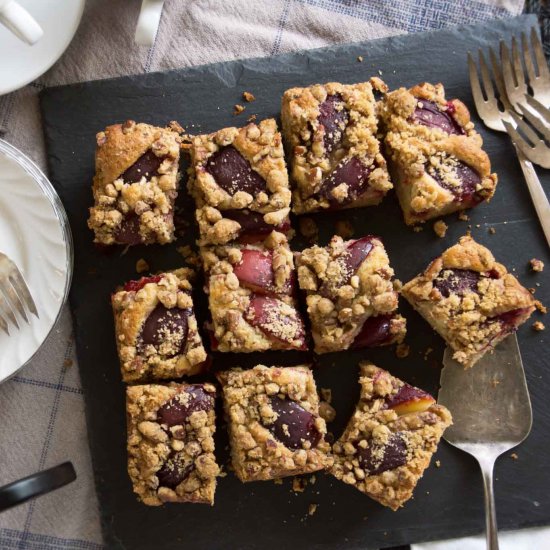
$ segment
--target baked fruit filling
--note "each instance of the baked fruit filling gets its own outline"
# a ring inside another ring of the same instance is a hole
[[[464,129],[456,120],[453,116],[455,112],[455,107],[453,101],[448,101],[444,107],[437,102],[424,99],[419,99],[417,103],[411,118],[413,122],[432,128],[437,128],[448,134],[463,135],[466,133]]]
[[[323,141],[325,149],[328,153],[332,152],[337,145],[339,145],[343,138],[345,129],[349,121],[349,112],[346,108],[341,94],[337,93],[331,95],[327,95],[326,99],[319,106],[319,114],[317,118],[318,123],[323,129]]]

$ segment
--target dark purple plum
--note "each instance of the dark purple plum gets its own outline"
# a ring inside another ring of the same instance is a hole
[[[422,125],[432,128],[438,128],[449,134],[454,134],[461,135],[465,133],[464,130],[450,114],[455,110],[449,107],[447,111],[442,111],[435,102],[422,99],[418,103],[412,116],[412,120]]]
[[[148,179],[154,176],[159,176],[158,170],[165,157],[158,157],[153,151],[148,150],[132,165],[120,176],[124,182],[129,184],[139,182],[144,175]]]
[[[331,203],[335,203],[340,205],[349,203],[367,190],[368,184],[368,177],[373,169],[373,165],[367,166],[357,157],[353,156],[342,160],[327,177],[323,180],[319,194],[324,197]],[[332,194],[332,190],[344,182],[348,185],[348,196],[342,202],[338,201]]]
[[[353,349],[358,349],[382,345],[388,342],[391,338],[391,331],[390,333],[392,314],[388,314],[386,315],[380,315],[368,318],[363,325],[360,331],[356,337],[351,347]]]
[[[157,421],[161,424],[166,424],[168,427],[178,425],[183,425],[186,420],[193,412],[202,411],[208,411],[214,408],[214,396],[206,391],[203,386],[199,384],[195,384],[186,387],[184,391],[175,396],[159,408],[157,412]]]
[[[345,128],[349,120],[349,114],[344,105],[343,98],[339,93],[332,95],[328,95],[325,101],[319,105],[319,111],[318,122],[325,128],[324,139],[325,152],[329,153],[339,144],[342,139]]]
[[[361,447],[357,446],[357,456],[361,467],[371,475],[377,475],[385,471],[394,469],[406,463],[407,457],[407,447],[406,443],[399,433],[391,435],[386,445],[381,447],[374,445],[371,441],[368,447],[364,449]]]
[[[351,273],[350,277],[354,274],[373,249],[372,241],[374,237],[372,235],[368,235],[353,241],[347,246],[346,252],[342,256],[347,268]]]
[[[266,182],[257,172],[253,170],[247,159],[233,146],[227,146],[220,149],[211,156],[208,161],[205,168],[207,172],[211,174],[218,185],[228,193],[232,195],[239,191],[243,191],[255,196],[260,192],[265,192],[267,188]]]
[[[460,161],[457,161],[456,170],[458,178],[461,184],[460,187],[453,186],[446,183],[440,172],[435,169],[430,169],[429,172],[432,177],[436,180],[439,185],[449,190],[455,195],[456,199],[467,203],[476,204],[482,201],[483,199],[476,190],[476,187],[480,184],[481,179],[478,173],[466,164]]]
[[[506,328],[516,328],[520,320],[526,313],[530,311],[530,308],[518,308],[501,314],[491,319],[500,321]]]
[[[275,229],[285,233],[290,229],[290,222],[288,218],[281,224],[277,226],[274,226],[265,222],[262,213],[254,212],[247,209],[237,210],[239,209],[223,210],[223,217],[238,222],[241,226],[241,233],[253,233],[259,235],[266,235]]]
[[[290,449],[303,449],[303,441],[307,441],[311,443],[311,448],[315,448],[321,439],[321,434],[315,424],[316,416],[303,408],[296,402],[289,399],[282,399],[276,396],[271,398],[271,406],[278,416],[275,422],[266,426],[277,439]]]
[[[462,296],[468,292],[477,292],[477,285],[481,277],[480,272],[469,270],[451,269],[447,269],[442,271],[438,277],[434,280],[433,285],[447,299],[451,294],[455,294]]]
[[[124,217],[121,223],[115,234],[115,238],[118,244],[135,245],[142,243],[142,237],[140,233],[140,217],[133,213]]]
[[[167,460],[156,474],[159,480],[159,486],[166,487],[173,489],[186,479],[193,469],[193,465],[191,462],[185,463],[179,453],[173,453]]]
[[[139,339],[140,347],[151,345],[158,347],[169,337],[172,338],[176,335],[180,338],[180,344],[179,349],[175,354],[179,353],[184,347],[187,341],[188,329],[188,318],[191,312],[191,309],[183,309],[176,307],[168,309],[163,304],[159,303],[151,313],[145,322],[142,328]]]

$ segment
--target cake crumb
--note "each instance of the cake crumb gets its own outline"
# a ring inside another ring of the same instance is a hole
[[[403,286],[403,285],[402,281],[399,279],[394,279],[393,284],[393,286],[394,290],[400,292]]]
[[[438,468],[442,467],[441,466],[441,464],[440,460],[436,460],[435,462],[435,466]]]
[[[255,101],[256,97],[251,93],[247,91],[244,91],[242,95],[243,99],[247,102],[251,102]]]
[[[292,490],[296,493],[300,493],[304,492],[307,484],[307,479],[304,478],[294,477],[292,481]]]
[[[309,479],[309,483],[312,485],[316,483],[316,477],[315,475],[311,475]]]
[[[410,346],[407,344],[403,342],[403,343],[398,344],[396,348],[395,353],[398,358],[405,358],[409,355],[410,351]]]
[[[496,229],[494,227],[490,227],[488,230],[489,234],[493,235],[496,234]]]
[[[536,331],[541,331],[545,330],[545,326],[541,321],[537,321],[533,323],[532,328]]]
[[[145,273],[143,272],[148,272],[150,269],[150,267],[146,260],[142,258],[141,258],[137,260],[135,269],[138,274]]]
[[[536,291],[536,288],[532,287],[528,287],[528,289],[527,289],[530,293],[534,295]]]
[[[302,235],[311,243],[317,242],[319,235],[319,229],[316,223],[312,218],[306,217],[301,217],[298,222],[299,226],[299,230]]]
[[[70,368],[73,364],[73,360],[71,359],[65,359],[63,363],[63,367],[66,368]]]
[[[359,55],[358,57],[357,55],[357,61],[359,62],[363,62],[363,57]]]
[[[442,220],[437,220],[433,225],[434,232],[435,232],[438,237],[443,238],[444,238],[448,229],[448,225]]]
[[[539,300],[535,300],[535,306],[537,310],[543,314],[545,314],[547,313],[547,309]]]
[[[465,211],[460,211],[458,215],[458,219],[461,221],[469,221],[469,217],[466,213]]]
[[[233,113],[234,115],[238,115],[242,113],[245,109],[245,107],[244,106],[239,104],[235,104]]]
[[[336,234],[343,238],[344,240],[348,239],[352,237],[355,231],[353,226],[351,222],[347,220],[338,220],[335,224],[335,228]]]
[[[281,478],[277,478],[279,479],[274,479],[274,484],[277,485],[282,485],[283,483],[283,479]]]
[[[413,231],[418,233],[419,232],[423,231],[423,226],[419,225],[413,227]]]
[[[325,401],[321,401],[319,405],[319,416],[324,419],[328,423],[333,422],[336,416],[336,411],[329,403]]]
[[[495,388],[499,385],[500,381],[495,377],[493,377],[491,381],[491,385],[494,389]]]
[[[535,272],[542,272],[544,268],[544,264],[541,260],[534,258],[532,259],[531,259],[529,263],[530,263],[531,270]]]
[[[332,400],[332,390],[329,388],[321,388],[320,390],[321,396],[323,400],[324,401],[330,404]]]
[[[517,453],[516,454],[515,452],[510,454],[510,458],[512,458],[514,460],[518,460],[519,457]]]
[[[427,360],[428,356],[432,353],[433,349],[434,348],[429,347],[425,350],[424,355],[424,360]]]
[[[253,114],[248,117],[247,121],[251,123],[255,121],[256,121],[257,115],[255,114]]]
[[[197,253],[193,251],[190,245],[181,246],[176,248],[177,252],[183,257],[188,264],[196,266],[200,268],[201,262],[200,258]]]
[[[308,510],[308,514],[309,516],[313,516],[316,512],[318,507],[318,504],[312,503],[311,505],[310,503]]]

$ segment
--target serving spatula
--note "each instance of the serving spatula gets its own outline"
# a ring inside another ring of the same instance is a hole
[[[451,410],[454,424],[445,431],[444,439],[454,446],[472,455],[477,459],[483,473],[486,522],[487,549],[498,550],[498,536],[493,486],[493,470],[496,459],[503,453],[511,449],[523,441],[530,432],[532,424],[532,409],[516,335],[512,334],[499,344],[493,352],[487,354],[475,364],[473,368],[467,369],[452,359],[453,351],[446,347],[443,362],[444,367],[441,374],[438,402]]]

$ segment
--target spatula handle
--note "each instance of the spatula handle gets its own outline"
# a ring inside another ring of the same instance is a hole
[[[499,550],[498,533],[493,485],[493,478],[494,458],[490,457],[482,458],[478,457],[478,461],[480,465],[482,472],[484,484],[484,493],[486,524],[486,530],[487,550]]]

